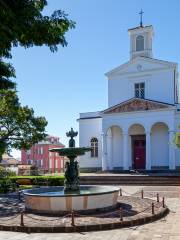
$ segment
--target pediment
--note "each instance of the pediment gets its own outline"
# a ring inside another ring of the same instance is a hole
[[[103,111],[102,113],[105,114],[121,113],[128,112],[133,112],[144,111],[153,110],[166,109],[171,108],[175,105],[166,104],[168,103],[163,103],[151,100],[135,98],[129,100],[114,106]]]
[[[164,69],[172,67],[174,67],[178,64],[172,62],[164,61],[156,59],[144,57],[137,57],[129,61],[124,64],[117,67],[105,74],[109,78],[125,74],[140,73],[157,70]]]

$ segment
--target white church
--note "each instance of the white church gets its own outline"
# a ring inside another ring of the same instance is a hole
[[[105,74],[108,79],[108,108],[102,111],[80,113],[79,121],[79,143],[80,147],[87,146],[91,146],[93,150],[80,158],[80,169],[91,171],[101,170],[105,171],[112,170],[116,171],[123,170],[139,169],[148,170],[164,170],[168,169],[173,170],[180,168],[180,150],[173,143],[175,133],[180,131],[180,104],[178,104],[179,93],[178,72],[178,67],[177,63],[157,59],[153,58],[152,43],[154,33],[152,25],[148,26],[143,26],[141,22],[140,26],[128,30],[130,38],[130,57],[129,61],[113,69]]]

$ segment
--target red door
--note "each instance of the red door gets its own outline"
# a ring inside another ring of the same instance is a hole
[[[145,169],[145,159],[146,151],[145,144],[145,140],[134,140],[134,167],[136,169]]]

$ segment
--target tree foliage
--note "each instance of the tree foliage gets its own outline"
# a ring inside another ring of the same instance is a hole
[[[0,66],[0,89],[6,89],[15,87],[15,83],[12,82],[11,77],[15,77],[15,72],[12,66],[9,64],[4,63],[3,58],[10,58],[12,57],[11,53],[12,47],[16,47],[19,45],[26,48],[45,45],[49,47],[52,52],[58,51],[58,45],[65,46],[68,44],[65,38],[65,34],[67,31],[75,26],[74,22],[68,19],[68,16],[63,11],[59,10],[54,11],[52,15],[50,16],[43,15],[42,12],[44,8],[47,4],[47,0],[0,0]]]
[[[175,145],[179,148],[180,148],[180,132],[176,132],[174,140]]]
[[[67,14],[60,10],[55,10],[51,16],[43,16],[42,11],[47,4],[47,0],[0,0],[0,36],[1,34],[0,42],[0,55],[6,57],[11,57],[11,47],[20,45],[27,48],[35,45],[38,46],[42,46],[43,44],[49,47],[51,51],[57,51],[57,45],[60,44],[63,46],[67,46],[67,42],[65,38],[65,34],[70,28],[74,27],[74,22],[73,22],[67,18]]]
[[[11,79],[15,78],[15,70],[10,63],[5,62],[5,59],[12,58],[11,51],[13,47],[21,46],[27,48],[35,46],[40,46],[44,45],[49,47],[52,52],[58,51],[58,45],[65,46],[67,45],[65,34],[67,31],[75,26],[74,22],[68,19],[68,16],[63,11],[59,10],[54,11],[51,16],[43,15],[42,11],[47,4],[47,0],[0,0],[0,77],[0,160],[3,153],[11,148],[22,149],[20,148],[28,149],[35,143],[41,140],[46,136],[45,131],[45,127],[48,123],[44,117],[35,117],[33,109],[21,106],[16,91],[16,83]]]
[[[0,117],[1,115],[0,122],[0,156],[6,151],[12,148],[21,149],[27,149],[31,147],[35,143],[45,138],[46,134],[44,133],[47,122],[44,117],[35,117],[33,109],[31,109],[26,106],[21,106],[18,99],[16,92],[11,90],[0,90]]]

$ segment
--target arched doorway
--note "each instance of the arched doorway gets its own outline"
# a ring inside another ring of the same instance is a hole
[[[132,167],[134,169],[145,169],[146,167],[146,139],[145,130],[143,126],[139,124],[133,124],[129,129],[129,134],[131,141],[131,149]]]
[[[118,126],[112,126],[108,129],[107,134],[107,161],[108,169],[111,170],[119,170],[123,168],[123,142],[122,129]]]
[[[151,162],[152,168],[158,168],[156,169],[163,168],[168,168],[169,164],[169,140],[168,127],[165,123],[161,122],[158,122],[153,125],[151,129]]]

